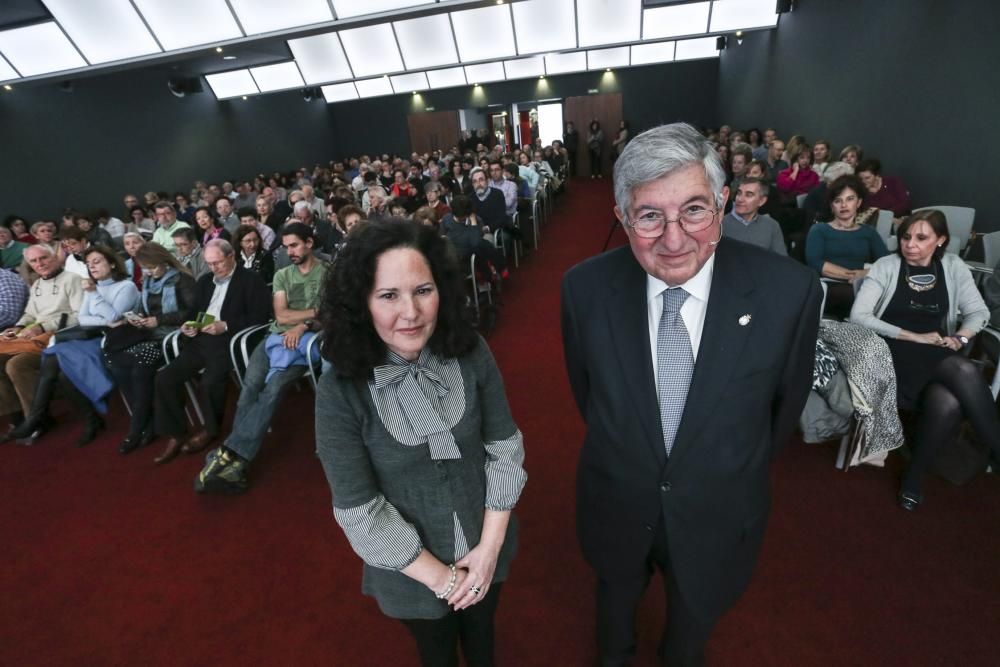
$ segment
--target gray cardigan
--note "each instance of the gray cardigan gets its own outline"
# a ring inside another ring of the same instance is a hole
[[[902,263],[901,257],[897,254],[890,254],[876,261],[861,285],[851,310],[850,321],[868,328],[885,337],[897,338],[902,330],[898,327],[890,324],[881,319],[895,292]],[[947,320],[948,335],[954,334],[958,329],[965,329],[976,334],[989,322],[990,313],[976,287],[968,266],[957,255],[945,253],[941,260],[949,301]],[[959,313],[963,317],[959,326]]]

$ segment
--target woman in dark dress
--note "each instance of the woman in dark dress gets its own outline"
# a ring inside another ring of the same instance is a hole
[[[448,242],[432,228],[405,221],[374,222],[354,233],[334,264],[320,310],[326,337],[324,352],[333,369],[323,374],[317,389],[316,412],[317,451],[333,493],[334,515],[364,565],[363,592],[376,598],[382,613],[400,620],[414,636],[423,665],[457,666],[459,643],[468,666],[493,666],[493,617],[516,547],[517,526],[511,514],[526,481],[521,433],[511,417],[499,372],[486,344],[465,321],[463,275]]]
[[[875,261],[861,287],[851,312],[851,321],[869,328],[886,338],[896,375],[899,408],[918,412],[918,424],[912,459],[904,475],[898,501],[905,510],[915,510],[922,500],[921,484],[924,471],[942,446],[954,440],[962,418],[969,420],[980,439],[1000,462],[1000,423],[993,398],[978,369],[960,352],[988,322],[989,311],[975,286],[970,270],[959,257],[944,252],[949,239],[945,216],[938,211],[923,211],[906,219],[899,228],[899,252]]]

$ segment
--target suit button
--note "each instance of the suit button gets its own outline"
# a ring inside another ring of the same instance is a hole
[[[669,492],[671,490],[671,486],[670,482],[663,482],[660,486],[661,491],[665,492]]]
[[[645,524],[644,527],[646,531],[652,532],[653,528],[651,525],[647,524]]]

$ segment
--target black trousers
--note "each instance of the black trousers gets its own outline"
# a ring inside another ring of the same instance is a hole
[[[131,415],[128,437],[138,437],[151,426],[153,405],[154,387],[157,371],[155,367],[143,365],[136,360],[134,356],[125,351],[117,351],[106,355],[108,366],[116,382],[129,404]]]
[[[429,620],[421,619],[410,619],[402,620],[415,639],[423,667],[459,667],[457,648],[460,642],[466,667],[490,667],[494,666],[494,619],[502,583],[493,583],[483,601],[457,612],[452,612],[440,619]]]
[[[645,572],[631,579],[611,581],[599,578],[597,589],[597,634],[599,653],[599,664],[605,667],[630,665],[635,656],[635,617],[637,607],[655,569],[661,571],[667,602],[667,625],[661,637],[658,653],[661,664],[672,666],[699,666],[704,664],[704,649],[717,619],[704,619],[689,608],[682,596],[670,566],[666,532],[662,520],[655,530],[654,542],[648,557]]]
[[[588,151],[590,162],[590,170],[591,176],[598,176],[602,175],[601,152],[588,149]]]
[[[183,340],[180,355],[157,374],[155,385],[154,412],[155,431],[157,435],[180,438],[187,435],[186,415],[184,411],[185,401],[185,382],[198,377],[200,372],[205,369],[198,382],[205,419],[205,430],[212,436],[218,436],[224,414],[231,364],[228,347],[229,338],[200,334],[194,338]]]
[[[568,175],[572,177],[577,175],[577,152],[573,151],[571,152],[567,151]]]

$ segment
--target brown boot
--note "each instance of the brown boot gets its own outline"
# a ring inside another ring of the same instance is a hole
[[[158,465],[166,464],[176,458],[180,452],[182,447],[182,439],[174,437],[170,437],[167,441],[166,445],[162,453],[154,459],[154,463]]]
[[[193,454],[202,451],[214,441],[215,437],[203,429],[199,431],[193,436],[185,442],[181,449],[184,454]]]

